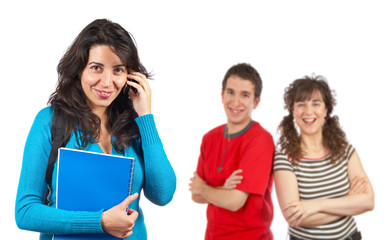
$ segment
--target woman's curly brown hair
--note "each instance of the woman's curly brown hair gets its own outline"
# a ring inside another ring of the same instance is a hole
[[[346,135],[339,125],[339,120],[337,116],[330,116],[336,103],[333,92],[330,89],[325,79],[321,76],[312,77],[306,76],[303,78],[297,79],[285,89],[284,98],[285,105],[284,108],[288,110],[289,115],[285,116],[278,127],[278,130],[281,135],[278,144],[283,151],[292,158],[293,163],[301,159],[304,154],[301,147],[300,138],[294,123],[293,112],[294,102],[303,101],[311,98],[312,94],[316,91],[320,92],[327,110],[327,116],[322,130],[323,138],[323,145],[331,151],[331,161],[334,162],[341,159],[344,156],[347,145]]]

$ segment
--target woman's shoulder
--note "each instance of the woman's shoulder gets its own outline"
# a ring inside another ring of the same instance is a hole
[[[46,131],[51,129],[52,122],[54,113],[51,107],[45,107],[38,112],[34,120],[31,130],[34,130],[38,132]]]
[[[36,120],[45,121],[45,120],[52,121],[54,113],[53,109],[51,108],[53,107],[48,106],[40,110],[37,114],[35,118]]]
[[[278,149],[276,149],[274,156],[275,159],[286,160],[286,161],[290,161],[290,160],[289,156],[285,153],[285,151]]]
[[[347,143],[347,145],[345,149],[345,158],[348,159],[349,159],[355,150],[355,149],[351,143]]]
[[[293,171],[294,169],[290,158],[285,152],[278,149],[275,152],[274,156],[273,169],[275,171],[280,170],[284,170]]]
[[[30,146],[35,144],[35,146],[38,142],[46,144],[46,143],[50,144],[51,138],[51,128],[53,116],[53,112],[50,107],[45,107],[39,111],[35,117],[35,118],[29,132],[27,141],[30,143],[35,143],[33,144],[29,144]]]

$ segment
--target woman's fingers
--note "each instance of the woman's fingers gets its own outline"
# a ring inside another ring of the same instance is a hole
[[[138,72],[131,72],[127,75],[129,79],[126,84],[133,88],[129,92],[129,97],[131,98],[135,111],[139,114],[137,115],[141,116],[152,113],[151,112],[151,89],[148,81],[145,75]],[[135,89],[137,90],[132,90]]]
[[[366,179],[362,177],[357,176],[353,178],[350,184],[349,195],[362,193],[367,191],[367,184]]]
[[[148,81],[145,75],[142,74],[138,72],[130,72],[128,75],[129,81],[128,79],[127,84],[135,88],[137,88],[136,89],[138,93],[136,94],[145,93],[151,91],[151,89]]]
[[[303,212],[298,204],[294,203],[293,203],[284,209],[286,210],[285,212],[287,221],[290,226],[297,226],[302,220]]]
[[[117,205],[103,212],[101,219],[101,224],[104,231],[114,236],[119,238],[123,238],[127,237],[132,234],[132,231],[139,214],[137,211],[128,208],[129,204],[135,200],[138,196],[138,192],[134,194],[129,196]]]

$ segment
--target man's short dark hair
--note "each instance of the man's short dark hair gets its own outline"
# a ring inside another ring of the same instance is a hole
[[[262,89],[262,81],[260,76],[256,69],[249,64],[247,63],[240,63],[231,67],[226,73],[223,80],[222,85],[222,89],[224,92],[227,83],[227,79],[233,75],[239,76],[241,78],[245,80],[247,80],[253,83],[254,87],[254,92],[255,98],[260,97]]]

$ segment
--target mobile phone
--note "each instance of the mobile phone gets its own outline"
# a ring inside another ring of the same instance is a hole
[[[129,90],[128,91],[132,90],[134,93],[138,95],[139,94],[137,89],[134,87],[127,85],[128,88],[129,86]],[[129,78],[126,80],[134,82],[138,84],[139,84],[139,82],[133,79],[129,79]]]

